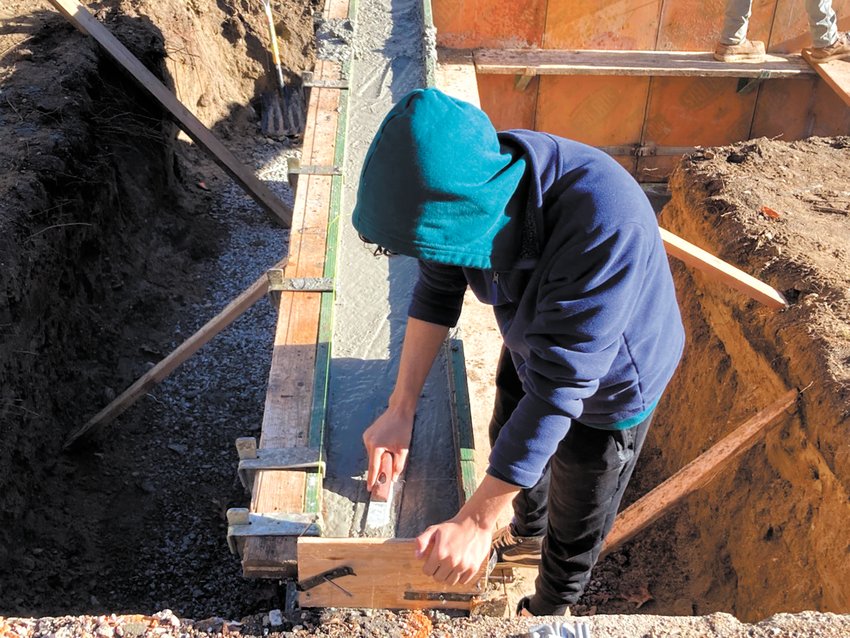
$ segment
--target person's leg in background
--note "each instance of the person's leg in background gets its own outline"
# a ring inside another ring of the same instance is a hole
[[[718,61],[729,62],[756,62],[764,60],[765,51],[764,42],[747,40],[747,33],[752,10],[752,0],[727,0],[724,24],[718,45],[715,49],[714,56]]]
[[[621,430],[600,430],[575,422],[550,461],[550,488],[548,502],[548,528],[543,542],[541,563],[536,583],[536,593],[528,602],[528,609],[534,615],[561,615],[579,599],[585,589],[606,537],[614,522],[626,487],[631,477],[652,419],[652,414],[632,428]]]
[[[837,26],[837,16],[833,9],[831,0],[806,0],[805,4],[812,38],[813,46],[811,54],[811,59],[819,63],[839,59],[850,58],[850,36],[846,33],[839,33]]]

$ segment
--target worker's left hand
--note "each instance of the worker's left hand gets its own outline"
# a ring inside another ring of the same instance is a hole
[[[438,582],[454,585],[460,583],[467,584],[473,580],[485,559],[489,556],[492,539],[492,529],[480,526],[474,518],[461,514],[441,524],[430,526],[416,539],[417,557],[426,559],[423,569],[424,574],[431,576]]]

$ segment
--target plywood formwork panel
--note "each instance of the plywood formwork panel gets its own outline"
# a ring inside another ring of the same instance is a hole
[[[712,51],[719,39],[723,24],[726,5],[726,0],[665,0],[662,11],[657,48],[661,50],[692,50]],[[753,19],[750,24],[749,38],[766,40],[770,31],[770,25],[776,0],[753,0]],[[803,0],[795,0],[801,4]]]
[[[788,52],[798,53],[805,47],[811,46],[812,42],[804,0],[777,0],[775,12],[769,37],[768,44],[769,50],[773,52]],[[850,0],[833,0],[832,7],[838,17],[839,30],[850,30]],[[754,14],[752,27],[756,27],[755,22],[760,18]]]
[[[659,14],[661,5],[660,0],[549,0],[543,40],[543,48],[570,49],[583,49],[650,50],[655,48]]]
[[[640,140],[647,97],[649,77],[583,77],[579,79],[571,77],[547,76],[538,78],[540,83],[536,124],[537,129],[596,146],[634,145]],[[625,157],[622,164],[633,171],[633,160]]]
[[[844,135],[850,134],[850,109],[835,92],[831,87],[821,80],[816,85],[813,102],[811,135],[821,136]]]
[[[748,138],[756,99],[755,92],[740,94],[736,92],[737,82],[736,78],[654,78],[650,94],[643,144],[661,147],[684,147],[698,145],[710,146],[726,144]],[[676,161],[675,156],[641,157],[638,162],[638,173],[643,179],[652,174],[653,180],[665,178]]]
[[[818,80],[813,76],[805,79],[791,80],[779,80],[764,83],[760,88],[751,131],[751,137],[766,137],[777,138],[787,141],[805,138],[811,135],[815,91]]]
[[[518,47],[541,46],[542,42],[546,7],[546,2],[539,0],[512,0],[508,2],[501,0],[432,0],[432,8],[439,46],[460,49],[482,47]]]
[[[512,128],[520,128],[535,129],[535,115],[538,103],[538,89],[540,78],[533,78],[524,91],[520,91],[515,88],[516,82],[516,76],[503,75],[477,75],[479,95],[482,109],[487,113],[496,129],[501,130]]]

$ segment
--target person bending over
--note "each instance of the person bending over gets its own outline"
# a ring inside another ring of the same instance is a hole
[[[408,94],[387,114],[365,158],[352,222],[359,233],[383,252],[417,257],[420,271],[412,296],[396,383],[386,410],[362,435],[369,456],[368,489],[374,486],[383,452],[393,453],[395,481],[403,469],[411,441],[416,405],[426,377],[450,327],[457,323],[467,287],[494,310],[503,341],[496,377],[496,401],[489,433],[492,447],[486,477],[454,518],[426,529],[416,540],[425,573],[444,583],[470,582],[493,547],[503,564],[540,564],[534,595],[520,601],[519,610],[535,615],[562,614],[580,597],[613,522],[659,400],[681,357],[684,334],[667,259],[652,207],[634,179],[610,157],[592,147],[544,133],[516,129],[497,134],[486,115],[475,107],[430,88]],[[512,524],[493,535],[498,514],[512,502]]]

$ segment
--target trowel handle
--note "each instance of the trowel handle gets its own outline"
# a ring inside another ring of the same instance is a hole
[[[389,452],[384,452],[381,457],[378,474],[372,494],[373,499],[386,501],[389,496],[392,481],[393,471],[393,455]]]

